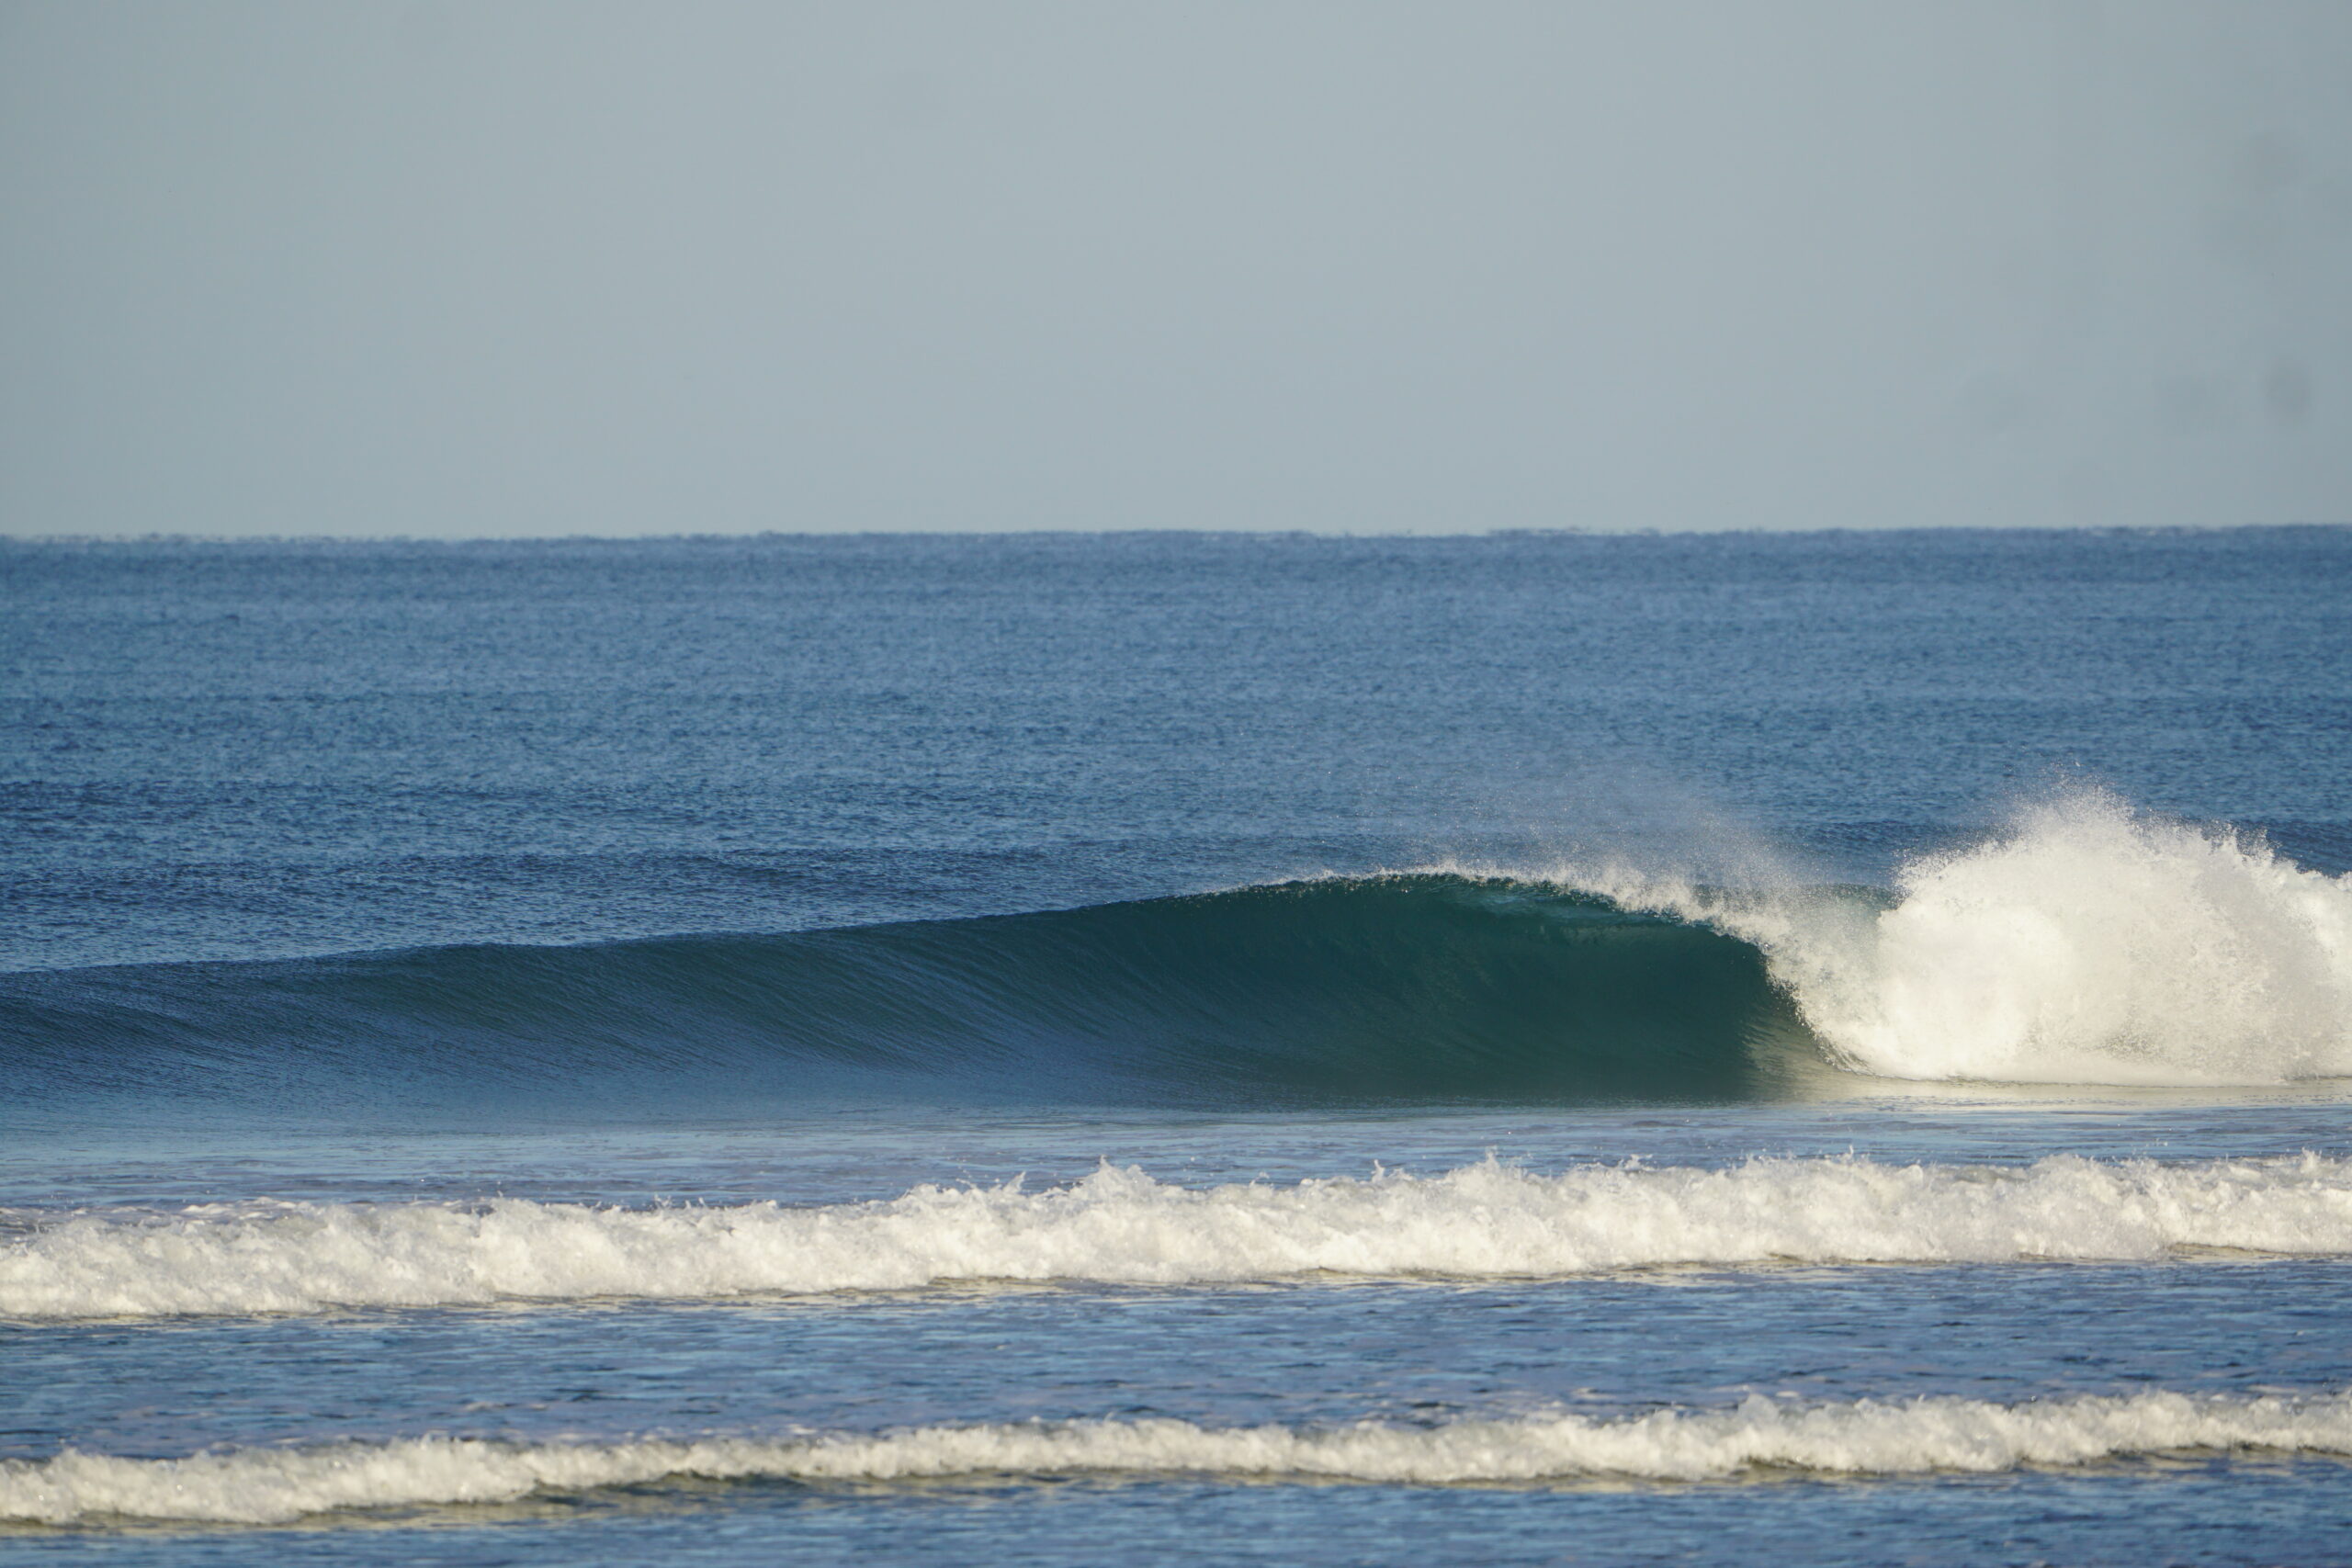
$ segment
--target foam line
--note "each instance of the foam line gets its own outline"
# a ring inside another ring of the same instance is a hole
[[[1187,1474],[1246,1480],[1465,1485],[1605,1478],[1670,1482],[1756,1479],[1783,1472],[1870,1477],[1942,1472],[1988,1472],[2176,1453],[2352,1454],[2352,1397],[2203,1396],[2154,1392],[2003,1404],[1953,1397],[1797,1406],[1755,1397],[1734,1408],[1672,1409],[1602,1420],[1570,1414],[1419,1427],[1373,1422],[1331,1427],[1207,1427],[1172,1419],[925,1427],[887,1433],[544,1445],[430,1438],[384,1443],[223,1450],[178,1459],[130,1459],[68,1450],[47,1460],[0,1461],[0,1518],[61,1525],[137,1518],[261,1524],[365,1508],[478,1504],[688,1477],[865,1483],[966,1476]]]
[[[1555,1277],[1658,1266],[2159,1259],[2190,1247],[2287,1255],[2352,1254],[2352,1160],[2305,1156],[2172,1164],[2056,1156],[2025,1167],[1889,1165],[1859,1158],[1760,1159],[1727,1168],[1586,1165],[1547,1176],[1489,1161],[1427,1178],[1399,1174],[1188,1189],[1112,1165],[1069,1187],[918,1188],[893,1201],[805,1207],[773,1204],[628,1210],[505,1199],[481,1203],[208,1205],[157,1216],[87,1213],[44,1224],[0,1251],[0,1315],[25,1318],[286,1313],[599,1297],[705,1298],[759,1292],[898,1291],[989,1280],[1200,1284],[1314,1276]]]

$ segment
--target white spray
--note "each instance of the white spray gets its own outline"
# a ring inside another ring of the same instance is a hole
[[[1601,1478],[1623,1481],[1736,1481],[1793,1471],[1847,1476],[2002,1472],[2026,1465],[2079,1466],[2159,1453],[2352,1454],[2352,1402],[2340,1393],[2306,1397],[2203,1395],[2151,1391],[2004,1404],[1955,1397],[1797,1406],[1757,1397],[1727,1408],[1669,1408],[1608,1420],[1570,1414],[1413,1426],[1377,1422],[1323,1427],[1211,1427],[1170,1418],[938,1426],[880,1433],[542,1444],[430,1438],[384,1443],[216,1451],[177,1459],[125,1458],[70,1450],[41,1461],[0,1461],[0,1518],[64,1525],[153,1518],[263,1525],[378,1507],[480,1504],[690,1477],[876,1483],[948,1477],[1193,1475],[1227,1480],[1473,1485]]]
[[[2257,836],[2143,815],[2107,792],[2086,791],[2026,808],[2006,834],[1971,850],[1917,859],[1901,870],[1891,908],[1797,889],[1729,894],[1642,874],[1555,872],[1550,879],[1605,895],[1626,906],[1696,919],[1758,944],[1810,1026],[1850,1068],[1900,1078],[2160,1085],[2263,1084],[2352,1075],[2352,879],[2308,872],[2279,856]]]
[[[1199,1285],[1308,1277],[1544,1278],[1677,1265],[2143,1261],[2213,1247],[2285,1255],[2352,1255],[2352,1161],[2310,1156],[2165,1165],[2059,1156],[2026,1168],[1886,1165],[1864,1159],[1759,1159],[1727,1168],[1585,1165],[1548,1176],[1489,1161],[1429,1178],[1404,1174],[1187,1188],[1110,1165],[1070,1187],[920,1188],[889,1201],[795,1207],[768,1202],[644,1211],[541,1202],[209,1205],[167,1215],[97,1212],[48,1224],[0,1250],[0,1318],[314,1312],[345,1307],[910,1290],[1007,1280]]]

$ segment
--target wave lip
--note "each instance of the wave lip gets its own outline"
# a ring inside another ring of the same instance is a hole
[[[0,1461],[0,1519],[65,1525],[139,1518],[264,1525],[368,1508],[479,1504],[692,1477],[833,1483],[1012,1475],[1203,1475],[1237,1480],[1470,1485],[1599,1479],[1674,1482],[1753,1480],[1787,1472],[1862,1477],[1954,1472],[1981,1473],[2188,1452],[2352,1455],[2352,1395],[2233,1397],[2159,1392],[2002,1404],[1952,1397],[1800,1405],[1755,1397],[1727,1409],[1669,1408],[1618,1419],[1566,1415],[1416,1426],[1374,1422],[1330,1427],[1210,1427],[1174,1418],[927,1427],[885,1433],[552,1445],[435,1438],[290,1449],[242,1449],[177,1459],[129,1459],[69,1450],[44,1461]]]
[[[2352,1159],[2301,1157],[2164,1164],[2057,1156],[2027,1167],[1894,1166],[1858,1158],[1760,1159],[1728,1168],[1586,1166],[1547,1176],[1489,1161],[1431,1177],[1399,1174],[1188,1189],[1110,1165],[1069,1187],[918,1188],[892,1201],[808,1207],[774,1203],[628,1211],[508,1199],[481,1203],[215,1205],[130,1219],[87,1213],[46,1224],[0,1251],[0,1316],[37,1320],[175,1314],[247,1314],[618,1297],[673,1299],[910,1290],[998,1281],[1195,1285],[1315,1277],[1561,1277],[1668,1266],[2152,1260],[2191,1247],[2301,1256],[2352,1254]]]

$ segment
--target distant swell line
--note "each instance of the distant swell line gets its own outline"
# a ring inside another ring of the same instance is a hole
[[[996,1281],[1193,1285],[1310,1277],[1558,1277],[1665,1266],[2154,1260],[2199,1247],[2278,1255],[2352,1255],[2352,1160],[2303,1157],[2164,1164],[2060,1156],[2020,1168],[1881,1164],[1864,1159],[1760,1159],[1725,1169],[1589,1165],[1546,1176],[1489,1161],[1443,1173],[1184,1188],[1111,1165],[1069,1187],[918,1188],[892,1201],[799,1207],[774,1203],[634,1210],[538,1202],[211,1205],[157,1215],[15,1216],[36,1228],[0,1252],[0,1315],[24,1319],[173,1314],[243,1314],[616,1297],[667,1299],[912,1290]]]
[[[1203,1475],[1236,1480],[1482,1485],[1590,1478],[1675,1482],[1757,1479],[1776,1472],[1871,1476],[2078,1466],[2136,1457],[2188,1453],[2352,1454],[2352,1396],[2199,1396],[2163,1391],[2005,1404],[1946,1397],[1796,1406],[1757,1397],[1727,1409],[1669,1408],[1615,1419],[1566,1415],[1414,1426],[1378,1422],[1321,1427],[1209,1427],[1177,1419],[1100,1420],[928,1427],[881,1433],[548,1445],[441,1438],[286,1449],[250,1449],[155,1461],[67,1451],[46,1460],[0,1461],[0,1518],[62,1525],[145,1518],[263,1525],[367,1508],[484,1504],[687,1478],[867,1483],[956,1477]]]

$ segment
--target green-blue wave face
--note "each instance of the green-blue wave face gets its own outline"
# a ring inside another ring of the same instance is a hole
[[[266,963],[141,966],[9,977],[0,990],[0,1040],[30,1099],[70,1099],[165,1082],[194,1100],[334,1110],[366,1103],[455,1106],[530,1096],[680,1105],[749,1099],[772,1106],[888,1092],[1007,1101],[1185,1104],[1207,1108],[1328,1103],[1730,1100],[1775,1093],[1810,1043],[1750,944],[1685,921],[1623,911],[1599,898],[1507,882],[1433,874],[1309,882],[1051,912],[763,936],[698,936],[580,947],[469,946]]]

